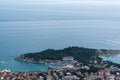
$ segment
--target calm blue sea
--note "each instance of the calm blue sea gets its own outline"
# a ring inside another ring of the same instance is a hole
[[[50,48],[56,49],[60,49],[71,46],[77,46],[90,48],[105,49],[120,49],[120,25],[119,21],[105,20],[76,20],[62,21],[58,20],[60,21],[35,21],[15,22],[0,22],[0,61],[4,61],[4,63],[1,63],[0,66],[0,70],[6,69],[7,68],[11,70],[12,71],[30,71],[43,70],[47,70],[47,66],[43,64],[35,64],[22,62],[16,61],[14,59],[15,57],[20,55],[21,54],[32,52],[36,52],[44,50]],[[118,63],[120,63],[120,59],[119,61],[120,56],[116,56],[118,57],[106,58],[106,59],[114,61]]]

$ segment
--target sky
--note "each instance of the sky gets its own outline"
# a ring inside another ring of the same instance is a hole
[[[95,4],[93,5],[97,4],[98,6],[98,4],[102,5],[100,4],[105,5],[103,4],[112,5],[117,5],[115,4],[119,5],[120,3],[120,1],[118,0],[18,0],[20,1],[16,0],[1,0],[1,2],[0,0],[1,4],[15,4],[13,5],[17,4],[21,5],[26,4],[34,4],[32,5],[36,4],[34,5],[39,4],[85,4],[90,5],[93,4],[91,5]]]
[[[89,20],[87,19],[92,20],[110,20],[119,19],[120,17],[120,0],[0,0],[0,21],[36,21],[53,20]]]

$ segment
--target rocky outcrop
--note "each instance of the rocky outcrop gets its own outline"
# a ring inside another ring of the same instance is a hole
[[[26,57],[23,55],[20,56],[15,58],[15,60],[26,62],[34,62],[36,61],[32,58]]]
[[[36,61],[33,57],[29,58],[31,57],[27,57],[23,54],[21,55],[20,56],[15,58],[15,60],[20,61],[33,63],[45,63],[43,62],[45,61],[41,60]]]

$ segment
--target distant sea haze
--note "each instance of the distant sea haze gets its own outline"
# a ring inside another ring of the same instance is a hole
[[[20,1],[12,0],[0,0],[0,22],[17,21],[42,21],[59,20],[120,20],[120,1],[118,0],[59,0],[61,1],[57,0],[18,0]]]
[[[42,64],[37,64],[27,63],[16,61],[14,59],[15,57],[25,53],[42,51],[49,48],[57,49],[61,49],[70,46],[77,46],[90,48],[103,49],[120,49],[120,39],[119,35],[120,33],[120,29],[119,25],[120,25],[119,21],[103,20],[66,20],[62,21],[33,21],[13,22],[0,22],[0,61],[4,62],[5,63],[0,63],[0,70],[2,70],[6,68],[11,70],[12,71],[31,71],[42,70],[46,70],[48,69],[46,65]],[[106,57],[105,60],[112,60],[118,63],[120,62],[119,59],[120,57],[116,56],[118,57],[113,56],[115,57]]]

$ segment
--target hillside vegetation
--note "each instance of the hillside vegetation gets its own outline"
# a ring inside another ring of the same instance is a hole
[[[61,59],[65,56],[73,56],[75,60],[76,60],[80,62],[86,63],[86,64],[90,62],[88,61],[92,61],[96,59],[97,59],[99,63],[102,59],[99,57],[99,53],[100,54],[97,49],[92,49],[80,47],[67,47],[69,48],[65,48],[61,50],[48,49],[41,52],[29,53],[21,55],[18,57],[16,57],[16,60],[24,61],[29,62],[40,62],[42,60],[47,60],[45,59],[52,60],[63,60]]]

